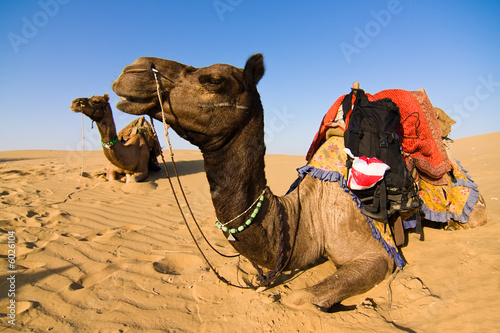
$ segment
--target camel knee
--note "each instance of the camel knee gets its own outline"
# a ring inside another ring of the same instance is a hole
[[[127,174],[126,177],[126,183],[132,183],[141,182],[147,178],[148,174],[147,172],[141,172],[139,173]]]
[[[478,200],[474,206],[473,205],[472,211],[469,216],[469,220],[468,224],[469,228],[472,228],[484,225],[487,223],[488,216],[487,215],[486,204],[481,194],[480,193]]]
[[[322,310],[327,310],[335,304],[340,302],[345,299],[358,294],[366,292],[385,279],[385,278],[391,271],[393,266],[387,258],[380,256],[368,259],[364,258],[355,260],[347,263],[338,268],[336,272],[315,285],[304,289],[314,295],[312,302]]]
[[[130,174],[126,174],[126,181],[124,182],[129,183],[135,183],[137,182],[135,177],[133,176],[135,175]]]
[[[106,175],[106,179],[109,181],[115,181],[119,179],[120,174],[116,167],[114,165],[110,164],[107,169]]]

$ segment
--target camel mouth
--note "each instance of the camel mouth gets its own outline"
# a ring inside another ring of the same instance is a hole
[[[85,106],[88,100],[89,99],[83,98],[78,98],[74,100],[73,99],[71,106],[70,105],[70,110],[74,112],[80,112],[82,111],[82,107]]]
[[[121,101],[117,103],[125,102],[128,103],[138,103],[142,104],[147,103],[145,104],[150,103],[155,100],[155,96],[147,97],[140,97],[128,95],[121,95],[117,96],[119,97]]]
[[[128,96],[121,95],[117,96],[121,99],[116,105],[117,108],[123,112],[135,114],[138,109],[147,110],[152,108],[156,106],[158,101],[153,97],[142,97]]]

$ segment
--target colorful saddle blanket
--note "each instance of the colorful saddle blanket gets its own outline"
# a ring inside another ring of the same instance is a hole
[[[390,98],[400,108],[403,140],[402,145],[403,150],[407,154],[406,161],[410,170],[414,164],[420,175],[428,181],[434,184],[445,184],[443,177],[451,169],[451,165],[446,153],[446,149],[442,142],[440,130],[437,121],[437,115],[424,89],[416,91],[408,91],[397,89],[391,89],[382,91],[373,95],[366,94],[370,101],[378,100],[384,98]],[[310,160],[317,150],[326,141],[326,131],[330,128],[336,117],[345,95],[336,100],[323,119],[320,128],[315,137],[311,145],[305,159]]]
[[[421,178],[419,180],[419,195],[422,200],[421,214],[424,218],[431,221],[445,223],[452,219],[461,223],[468,223],[468,217],[479,197],[477,186],[467,174],[458,161],[452,160],[451,163],[455,180],[452,180],[449,174],[444,175],[446,181],[445,185],[435,185]],[[345,163],[346,159],[346,154],[344,150],[344,138],[339,136],[332,136],[318,148],[316,152],[310,159],[308,164],[298,169],[300,179],[306,175],[326,181],[337,181],[346,192],[350,192],[353,197],[356,197],[348,189],[346,180],[347,170]],[[398,267],[402,267],[406,264],[394,244],[390,228],[384,228],[384,222],[367,218],[375,238],[380,241],[391,257],[393,257]],[[414,228],[416,224],[416,211],[402,216],[404,228]]]
[[[452,220],[462,223],[467,223],[469,219],[468,217],[479,197],[477,186],[467,174],[467,173],[456,160],[450,160],[455,180],[452,180],[448,173],[443,176],[446,181],[444,185],[435,185],[421,177],[419,180],[419,195],[422,200],[422,212],[425,219],[436,222],[441,222],[445,223]],[[320,170],[336,172],[346,180],[347,170],[345,163],[346,155],[344,151],[344,144],[343,137],[336,136],[332,136],[318,149],[307,165]],[[405,223],[406,227],[410,228],[414,227],[412,217],[406,216],[409,222]]]

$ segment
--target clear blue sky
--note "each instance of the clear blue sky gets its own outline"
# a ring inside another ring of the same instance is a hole
[[[73,98],[109,93],[118,130],[134,119],[115,108],[118,98],[111,89],[111,85],[123,68],[141,56],[152,56],[174,60],[197,67],[225,62],[242,68],[250,55],[260,52],[264,54],[266,73],[258,86],[265,110],[267,152],[277,154],[305,154],[325,112],[338,97],[348,92],[353,81],[359,81],[363,89],[370,93],[392,88],[411,90],[425,88],[433,104],[447,111],[459,123],[453,126],[452,139],[500,131],[500,4],[499,0],[483,1],[442,1],[420,0],[359,1],[177,0],[124,1],[42,0],[38,1],[0,1],[0,109],[2,113],[0,129],[0,151],[25,149],[81,150],[81,117],[68,109]],[[90,121],[85,118],[86,148],[100,149],[97,128],[90,129]],[[173,137],[174,149],[195,149],[181,139]]]

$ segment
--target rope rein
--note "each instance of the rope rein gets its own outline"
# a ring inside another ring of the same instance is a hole
[[[80,175],[77,184],[73,190],[68,194],[66,196],[63,200],[57,201],[51,203],[47,203],[44,205],[48,205],[61,204],[67,202],[68,199],[72,199],[71,196],[72,195],[79,189],[80,189],[80,183],[83,177],[84,169],[84,151],[85,145],[84,147],[85,142],[84,125],[83,113],[81,113],[81,122],[82,144],[82,148],[81,159],[82,161]],[[13,204],[14,206],[23,207],[37,207],[29,204],[25,205]],[[80,103],[80,110],[82,106]]]
[[[162,160],[170,186],[181,215],[190,235],[203,258],[209,267],[214,273],[219,280],[227,284],[227,285],[242,289],[256,289],[252,286],[246,286],[236,285],[230,282],[219,274],[208,259],[198,243],[186,218],[182,208],[177,194],[175,190],[169,173],[166,164],[163,153],[160,149],[160,153]],[[240,256],[239,254],[229,256],[221,253],[211,245],[204,235],[198,223],[193,214],[181,183],[180,182],[180,178],[176,169],[172,151],[168,134],[168,125],[166,124],[162,101],[160,92],[160,88],[157,76],[158,71],[152,67],[156,83],[158,96],[162,113],[163,125],[166,137],[169,147],[169,151],[179,185],[185,201],[189,209],[191,216],[207,244],[209,244],[212,249],[220,255],[226,257],[236,257]],[[158,141],[158,136],[153,124],[153,119],[151,118],[153,133]]]
[[[85,143],[84,122],[83,114],[84,113],[80,112],[81,116],[81,131],[82,137],[81,160],[82,158],[81,170],[79,178],[76,186],[73,190],[73,191],[68,194],[64,200],[63,203],[67,201],[67,200],[71,198],[71,195],[75,193],[78,188],[79,190],[80,183],[83,177],[84,169],[84,155]],[[82,107],[81,101],[80,104],[80,111]]]
[[[262,286],[267,286],[272,283],[277,276],[281,273],[285,266],[284,257],[285,240],[283,224],[282,206],[278,199],[275,197],[276,204],[278,208],[278,215],[280,223],[279,228],[278,260],[275,268],[264,275],[263,270],[256,264],[252,262],[253,267],[257,270],[258,274],[257,279],[261,287]],[[290,255],[287,261],[288,262],[292,256]]]
[[[239,256],[239,254],[231,255],[227,255],[222,253],[215,248],[207,239],[202,231],[200,226],[195,217],[183,188],[177,169],[172,148],[169,137],[168,132],[169,125],[166,123],[160,91],[159,83],[157,79],[157,75],[158,71],[153,68],[157,90],[157,95],[159,100],[160,106],[162,112],[162,116],[164,132],[166,138],[169,151],[175,175],[185,203],[188,208],[190,215],[202,236],[207,243],[215,252],[224,257],[231,258]],[[173,193],[180,211],[182,214],[186,224],[188,223],[185,218],[181,207],[176,194],[172,183],[170,177],[166,164],[162,150],[160,148],[160,153],[165,170]],[[154,135],[159,142],[157,133],[155,129],[153,120],[150,115],[150,119]]]
[[[81,159],[82,161],[80,175],[77,184],[73,190],[66,196],[64,200],[53,203],[53,204],[57,204],[64,203],[69,199],[73,199],[71,197],[78,189],[80,189],[80,183],[83,177],[84,171],[84,157],[85,141],[84,124],[84,120],[83,113],[84,112],[80,112],[81,115],[81,130],[82,138]],[[81,111],[82,107],[82,103],[80,101],[80,110]]]
[[[198,223],[195,217],[182,186],[176,166],[168,133],[169,126],[166,122],[164,109],[160,91],[160,85],[157,76],[159,72],[156,68],[152,67],[157,90],[157,95],[161,109],[164,132],[167,142],[172,163],[174,170],[184,201],[188,208],[190,215],[206,243],[217,253],[222,256],[228,258],[241,256],[240,254],[232,255],[226,255],[215,249],[205,236]],[[275,269],[264,275],[263,270],[257,265],[250,261],[256,269],[258,273],[257,279],[260,287],[269,285],[282,271],[286,264],[284,261],[284,249],[285,245],[284,228],[284,223],[282,213],[281,204],[276,197],[276,205],[278,206],[279,218],[279,232],[278,261]],[[256,286],[244,286],[233,284],[219,274],[210,262],[201,248],[196,239],[186,218],[171,180],[162,151],[160,149],[160,153],[169,183],[178,207],[189,233],[200,253],[209,267],[214,273],[218,279],[228,285],[242,289],[256,289]],[[154,135],[158,141],[157,133],[154,126],[152,117],[150,117]],[[230,221],[231,222],[245,214],[250,208]],[[291,254],[287,261],[291,259]],[[267,186],[263,192],[267,189]]]

